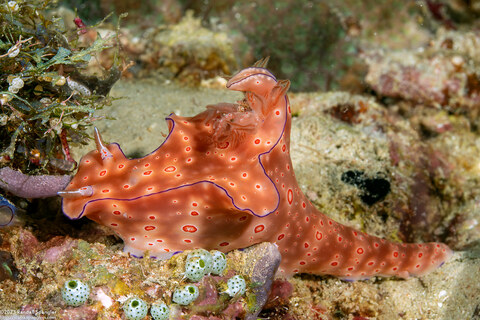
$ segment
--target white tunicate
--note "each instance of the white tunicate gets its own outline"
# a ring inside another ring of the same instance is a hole
[[[175,289],[172,299],[175,303],[182,305],[187,305],[194,301],[198,298],[199,294],[199,292],[198,288],[194,285],[186,285],[186,286],[179,288]]]
[[[201,280],[206,274],[206,269],[207,267],[205,262],[202,258],[198,257],[192,257],[188,259],[187,260],[185,266],[185,276],[190,280],[196,282]]]
[[[66,282],[65,283],[62,289],[62,297],[65,302],[68,306],[79,306],[85,303],[89,296],[90,292],[90,288],[86,284],[81,281],[76,279],[73,279]]]
[[[123,308],[125,315],[128,320],[138,320],[142,319],[146,317],[148,312],[148,307],[147,303],[143,300],[137,297],[134,297],[129,299],[123,304]]]
[[[164,303],[160,302],[161,303],[157,303],[153,304],[150,310],[151,317],[155,320],[165,320],[169,319],[170,313],[169,307]]]
[[[227,263],[227,259],[224,253],[217,250],[214,250],[210,251],[212,258],[212,262],[211,273],[217,275],[222,275],[226,267]]]
[[[238,295],[240,296],[244,294],[246,289],[246,282],[243,276],[239,275],[235,275],[227,281],[227,284],[228,288],[226,291],[227,295],[228,294],[232,297]]]
[[[204,260],[206,266],[205,270],[205,274],[210,274],[212,265],[212,258],[211,253],[204,249],[195,249],[187,255],[187,261],[193,257],[198,257]]]

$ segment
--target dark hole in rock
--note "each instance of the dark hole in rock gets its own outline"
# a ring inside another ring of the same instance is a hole
[[[377,175],[377,177],[371,178],[366,177],[364,172],[356,170],[350,170],[343,173],[341,177],[341,180],[346,183],[355,186],[361,190],[360,199],[366,204],[370,206],[382,200],[387,196],[391,189],[390,186],[390,182],[381,176],[381,174]]]

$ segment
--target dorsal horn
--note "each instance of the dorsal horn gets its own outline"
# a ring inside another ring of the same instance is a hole
[[[101,159],[104,160],[111,158],[113,158],[113,156],[112,154],[104,144],[102,140],[101,136],[97,128],[95,126],[94,129],[94,136],[97,149],[101,156]]]

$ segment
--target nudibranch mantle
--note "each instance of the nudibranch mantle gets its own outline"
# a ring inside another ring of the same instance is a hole
[[[222,103],[207,106],[207,110],[193,117],[181,117],[171,114],[167,119],[169,134],[160,147],[150,154],[140,159],[127,159],[117,143],[104,145],[99,133],[95,131],[97,149],[81,158],[78,172],[62,193],[64,213],[73,220],[85,216],[114,230],[125,241],[125,250],[139,257],[147,250],[150,255],[165,258],[176,252],[196,248],[215,249],[225,252],[266,241],[276,243],[282,255],[280,274],[286,276],[296,273],[330,274],[347,279],[361,279],[376,275],[405,277],[425,274],[442,264],[453,253],[446,245],[439,243],[413,244],[397,244],[372,236],[335,222],[317,210],[306,198],[298,186],[290,158],[290,142],[291,112],[287,95],[289,80],[278,80],[260,64],[243,70],[228,80],[227,89],[245,92],[245,98],[237,103]]]

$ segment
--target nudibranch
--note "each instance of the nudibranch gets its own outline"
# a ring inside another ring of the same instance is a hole
[[[150,256],[165,258],[179,251],[196,248],[215,249],[225,252],[266,241],[275,243],[283,257],[278,274],[287,276],[297,273],[328,274],[347,279],[363,279],[376,275],[405,277],[425,274],[441,265],[453,252],[443,243],[399,244],[375,237],[338,223],[318,211],[307,199],[298,186],[290,157],[291,112],[287,93],[289,80],[278,80],[261,63],[241,71],[228,80],[227,89],[244,92],[244,99],[235,103],[223,103],[208,106],[204,112],[192,117],[182,117],[172,114],[166,118],[169,130],[168,136],[158,149],[143,158],[127,159],[117,143],[105,145],[99,133],[95,131],[97,149],[87,154],[81,159],[77,173],[65,190],[58,194],[63,197],[63,211],[71,219],[86,217],[111,228],[123,239],[126,251],[141,257],[147,250]]]

